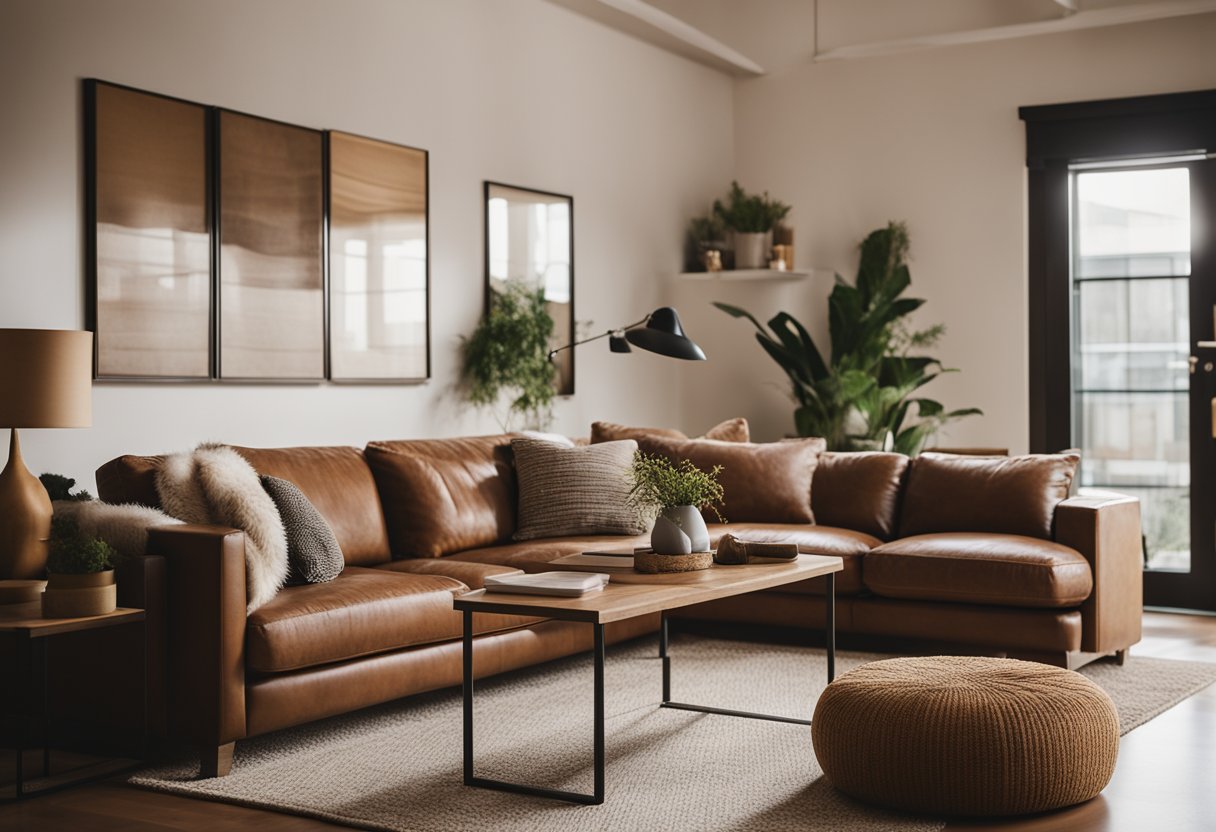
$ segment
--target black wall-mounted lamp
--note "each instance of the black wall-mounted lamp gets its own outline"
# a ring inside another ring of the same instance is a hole
[[[617,353],[632,352],[631,345],[660,355],[687,360],[706,360],[705,352],[684,333],[677,311],[671,307],[660,307],[638,322],[602,333],[552,350],[548,356],[551,361],[559,352],[593,341],[608,337],[611,351]]]

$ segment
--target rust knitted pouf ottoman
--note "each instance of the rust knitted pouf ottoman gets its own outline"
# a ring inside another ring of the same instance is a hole
[[[906,811],[956,815],[1012,815],[1038,812],[1069,806],[1095,797],[1109,782],[1115,766],[1119,737],[1118,715],[1107,693],[1079,673],[1032,662],[970,657],[928,657],[878,661],[857,668],[828,685],[815,708],[812,724],[813,749],[830,784],[860,800]]]

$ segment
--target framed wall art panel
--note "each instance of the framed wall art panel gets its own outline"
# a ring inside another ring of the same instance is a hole
[[[269,381],[318,381],[325,378],[326,314],[324,250],[325,231],[323,134],[318,131],[225,110],[217,111],[218,171],[217,185],[219,258],[218,279],[219,335],[218,374],[221,379]]]
[[[430,376],[429,313],[428,159],[426,151],[331,130],[328,134],[329,188],[330,341],[329,378],[346,382],[423,381]]]
[[[205,106],[94,80],[84,82],[86,193],[85,237],[89,328],[95,332],[95,376],[100,379],[131,380],[206,380],[212,377],[213,300],[211,287],[210,112]]]

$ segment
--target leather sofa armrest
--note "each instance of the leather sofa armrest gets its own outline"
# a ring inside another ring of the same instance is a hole
[[[222,746],[246,735],[244,650],[246,617],[245,537],[241,531],[225,527],[190,525],[159,526],[149,530],[148,551],[165,559],[166,686],[168,734],[173,738],[190,741],[205,747]]]
[[[1055,540],[1076,550],[1090,562],[1093,573],[1094,590],[1082,606],[1082,651],[1102,653],[1125,649],[1141,639],[1143,596],[1143,566],[1139,499],[1122,495],[1106,495],[1094,497],[1074,497],[1060,503],[1055,510]]]

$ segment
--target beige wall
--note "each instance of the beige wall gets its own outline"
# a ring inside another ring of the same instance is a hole
[[[929,299],[918,318],[922,323],[944,322],[949,330],[937,354],[962,372],[934,383],[927,391],[951,407],[980,406],[988,415],[959,423],[940,439],[950,445],[1028,446],[1028,397],[1024,131],[1016,113],[1018,106],[1216,88],[1216,14],[864,59],[801,64],[767,77],[735,82],[735,170],[746,188],[766,190],[792,204],[799,266],[817,265],[855,276],[857,242],[869,231],[893,219],[905,219],[911,228],[913,294]],[[693,389],[687,406],[726,416],[740,411],[752,418],[756,434],[770,438],[793,428],[781,377],[742,326],[699,303],[687,323],[701,332],[714,325],[705,345],[717,360],[712,380]],[[733,300],[768,315],[783,307],[812,324],[816,336],[826,339],[826,297],[832,283],[828,274],[796,287],[780,284],[680,288],[691,310],[698,298]],[[740,407],[722,405],[722,388],[731,389]]]
[[[654,277],[680,267],[679,240],[687,217],[712,194],[732,166],[731,79],[598,25],[542,0],[47,0],[0,0],[0,327],[69,328],[83,326],[79,78],[99,78],[319,128],[337,128],[431,150],[431,193],[433,380],[415,387],[97,385],[92,430],[27,432],[23,449],[33,471],[62,471],[91,489],[93,468],[115,454],[168,452],[207,439],[254,445],[361,443],[374,438],[452,435],[499,430],[492,415],[470,411],[453,393],[460,336],[472,330],[482,309],[482,179],[493,179],[575,195],[577,317],[601,329],[636,319],[659,303],[663,288]],[[680,425],[679,367],[654,355],[612,356],[602,344],[579,350],[577,396],[558,404],[556,430],[585,435],[593,417]]]

